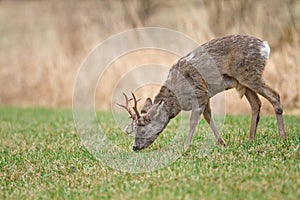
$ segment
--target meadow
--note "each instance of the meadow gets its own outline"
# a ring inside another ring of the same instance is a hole
[[[173,163],[166,167],[149,173],[128,173],[115,170],[96,160],[87,150],[76,133],[71,110],[65,109],[19,108],[1,106],[0,114],[0,199],[300,199],[300,159],[299,148],[300,116],[285,116],[286,128],[288,137],[285,141],[278,138],[275,116],[262,116],[258,129],[257,137],[253,143],[247,141],[250,116],[226,116],[225,123],[222,134],[228,145],[227,149],[217,145],[213,147],[210,153],[205,156],[199,156],[199,150],[203,141],[201,135],[208,130],[208,126],[201,120],[191,147]],[[123,135],[115,126],[107,126],[112,133],[114,129],[121,134],[110,135],[112,140],[119,141],[126,141],[119,144],[126,149],[131,145],[133,139]],[[167,133],[163,133],[151,148],[158,148],[165,143]],[[111,117],[102,117],[103,123],[110,123]],[[98,116],[110,116],[103,112],[99,112]]]

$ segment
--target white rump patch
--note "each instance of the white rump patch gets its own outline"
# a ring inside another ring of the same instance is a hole
[[[264,41],[262,44],[261,49],[260,47],[260,52],[261,56],[265,58],[266,59],[268,59],[270,54],[270,47],[267,41]]]

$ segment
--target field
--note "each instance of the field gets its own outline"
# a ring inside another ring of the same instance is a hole
[[[206,132],[208,128],[202,120],[198,131],[189,150],[173,163],[167,167],[150,173],[140,173],[134,174],[117,171],[110,168],[93,158],[82,144],[79,137],[76,133],[71,110],[30,108],[0,107],[0,114],[0,199],[138,199],[300,199],[300,159],[299,148],[300,116],[285,116],[286,127],[288,136],[287,140],[279,140],[274,116],[262,116],[258,129],[256,140],[252,144],[247,141],[250,116],[227,116],[222,134],[228,145],[227,149],[215,145],[210,154],[204,157],[199,157],[198,152],[202,141],[201,132]],[[165,137],[161,135],[154,145],[156,149],[159,143],[164,143]],[[133,141],[127,138],[124,147],[130,146]],[[122,139],[126,136],[115,135],[113,139],[118,140]],[[113,119],[106,117],[104,123],[108,122]],[[99,116],[106,114],[99,112]],[[116,127],[109,127],[113,130]]]

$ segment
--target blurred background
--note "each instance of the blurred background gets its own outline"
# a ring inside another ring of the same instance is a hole
[[[71,0],[58,1],[54,0],[34,1],[25,0],[19,1],[0,1],[0,105],[51,107],[71,107],[73,86],[79,67],[92,49],[101,42],[114,34],[134,28],[148,26],[162,27],[177,30],[191,37],[200,44],[217,37],[233,34],[249,34],[268,41],[271,47],[271,54],[265,70],[264,76],[267,83],[280,93],[285,113],[294,114],[300,114],[300,0],[294,0],[225,0],[176,0],[172,1],[150,0],[100,0],[102,1],[88,0],[83,1]],[[117,67],[112,67],[106,76],[107,80],[103,80],[105,84],[105,88],[98,88],[96,94],[97,108],[102,109],[108,109],[110,105],[110,96],[116,80],[133,67],[154,60],[160,60],[170,66],[179,58],[161,53],[149,51],[145,52],[135,52],[112,64]],[[234,114],[240,114],[249,113],[250,109],[245,99],[241,101],[235,91],[226,92],[227,113]],[[267,101],[263,101],[263,113],[273,113],[272,109]],[[145,91],[146,95],[154,96],[158,91]]]

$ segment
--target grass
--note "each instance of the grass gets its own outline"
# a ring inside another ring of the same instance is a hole
[[[198,157],[199,149],[202,143],[201,133],[209,128],[201,122],[197,133],[189,150],[182,155],[173,163],[165,168],[148,173],[140,173],[136,174],[121,172],[110,168],[93,158],[82,144],[74,126],[71,110],[62,110],[31,108],[24,109],[7,107],[0,107],[0,199],[296,199],[300,199],[299,148],[300,116],[285,116],[288,139],[283,141],[278,138],[276,123],[274,116],[262,116],[259,126],[256,139],[252,144],[247,141],[248,131],[250,120],[250,116],[227,116],[223,132],[223,136],[229,146],[225,149],[215,145],[210,154],[204,157]],[[152,150],[165,144],[170,138],[164,132],[153,145]],[[129,148],[133,138],[127,136],[126,140],[118,143],[125,149]],[[104,122],[110,123],[109,114],[99,113],[99,117],[106,116],[101,118]],[[126,137],[117,134],[111,138],[117,141]],[[107,126],[108,129],[114,129],[114,126]]]

